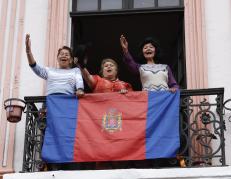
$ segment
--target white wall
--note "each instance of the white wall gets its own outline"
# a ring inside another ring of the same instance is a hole
[[[209,88],[225,87],[225,99],[231,98],[231,0],[205,0],[205,11],[206,29],[207,43],[207,47],[208,55],[207,53],[208,63],[208,82]],[[226,144],[226,158],[227,164],[231,165],[231,152],[229,152],[231,149],[231,123],[227,121],[227,118],[231,113],[230,111],[226,116],[226,123],[227,131],[225,132]]]
[[[25,18],[24,25],[24,34],[29,33],[31,37],[32,51],[36,60],[39,64],[43,65],[44,58],[45,54],[45,45],[47,26],[48,4],[48,0],[26,0]],[[43,80],[39,78],[33,73],[28,64],[25,51],[25,46],[23,40],[23,51],[21,59],[21,68],[20,85],[19,90],[20,92],[19,96],[22,100],[26,96],[38,96],[43,94],[43,90],[42,86],[43,84]],[[15,140],[16,143],[15,146],[14,167],[15,171],[21,171],[22,169],[23,153],[25,129],[25,121],[22,120],[17,124]],[[25,115],[21,118],[25,120]]]

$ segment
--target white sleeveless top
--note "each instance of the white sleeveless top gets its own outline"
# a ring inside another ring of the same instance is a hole
[[[158,91],[167,90],[169,89],[168,84],[168,70],[167,68],[168,66],[164,64],[144,64],[139,67],[140,75],[142,86],[142,90],[153,91]]]

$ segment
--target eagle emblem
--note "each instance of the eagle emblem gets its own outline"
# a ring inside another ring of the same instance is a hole
[[[122,113],[118,112],[117,109],[113,108],[111,108],[103,115],[102,122],[102,128],[107,131],[110,132],[114,132],[120,130],[122,130]]]

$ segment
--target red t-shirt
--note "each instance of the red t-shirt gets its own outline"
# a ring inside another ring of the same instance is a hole
[[[132,91],[132,88],[130,84],[123,81],[121,81],[118,79],[117,79],[113,81],[108,80],[101,77],[97,75],[92,75],[94,79],[94,84],[92,86],[93,92],[96,93],[113,92],[118,92],[122,89],[127,89],[128,91]]]

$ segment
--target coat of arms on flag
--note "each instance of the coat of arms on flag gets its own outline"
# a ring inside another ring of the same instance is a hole
[[[114,108],[109,108],[109,110],[103,115],[102,122],[102,126],[103,130],[105,130],[109,132],[114,132],[120,130],[122,130],[122,113],[118,112],[118,110]]]

